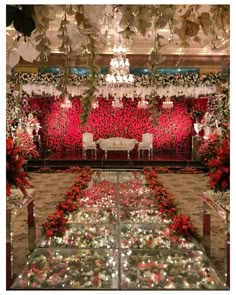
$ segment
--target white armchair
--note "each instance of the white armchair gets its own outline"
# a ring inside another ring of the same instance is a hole
[[[153,156],[153,134],[149,133],[145,133],[143,134],[142,135],[142,142],[139,142],[138,147],[138,156],[140,159],[140,150],[148,150],[148,155],[150,159],[150,156]]]
[[[86,158],[86,151],[89,150],[94,150],[95,154],[95,159],[97,156],[97,151],[96,142],[93,141],[93,134],[91,133],[83,133],[82,136],[82,143],[83,153],[83,157]]]

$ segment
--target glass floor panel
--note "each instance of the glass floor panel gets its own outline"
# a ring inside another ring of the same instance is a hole
[[[191,238],[187,239],[170,233],[168,227],[171,220],[162,216],[158,209],[158,202],[151,190],[147,187],[144,175],[139,171],[109,171],[94,171],[92,178],[92,186],[85,190],[85,197],[79,200],[77,212],[68,216],[68,227],[63,237],[47,238],[43,237],[32,254],[24,270],[17,278],[11,289],[138,289],[227,289],[224,282],[214,269],[202,250],[202,247]]]

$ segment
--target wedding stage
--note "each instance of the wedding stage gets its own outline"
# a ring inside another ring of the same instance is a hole
[[[162,167],[171,168],[179,168],[190,167],[202,169],[206,169],[206,167],[199,161],[194,158],[191,153],[178,153],[174,152],[170,153],[161,153],[156,150],[153,150],[153,154],[149,159],[148,151],[143,151],[139,158],[137,150],[131,150],[129,159],[127,156],[127,151],[109,151],[106,158],[104,151],[98,150],[96,158],[93,151],[87,151],[85,158],[83,155],[83,151],[79,150],[78,152],[53,152],[41,154],[40,159],[28,160],[28,170],[30,171],[41,168],[46,167],[61,169],[73,166],[78,166],[82,167],[89,166],[93,168],[112,168],[117,169],[124,168],[135,169],[142,168],[146,166]]]

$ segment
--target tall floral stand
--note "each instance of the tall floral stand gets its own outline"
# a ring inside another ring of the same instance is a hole
[[[28,237],[28,249],[30,254],[34,250],[35,246],[35,240],[36,236],[35,225],[34,202],[35,191],[32,189],[27,189],[28,196],[24,198],[24,196],[20,189],[11,189],[11,196],[7,197],[6,216],[6,272],[7,270],[6,277],[6,284],[7,290],[9,290],[16,274],[14,272],[14,263],[13,246],[14,240],[13,227],[13,223],[15,218],[22,210],[27,209],[27,215]]]
[[[192,136],[192,160],[196,160],[197,159],[197,155],[202,142],[202,140],[201,136],[200,136],[194,135],[196,136]]]

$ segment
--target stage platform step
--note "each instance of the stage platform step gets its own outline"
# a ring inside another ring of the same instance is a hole
[[[168,154],[158,154],[154,153],[150,159],[147,154],[142,155],[139,159],[136,154],[131,154],[129,160],[127,157],[127,153],[118,152],[114,152],[108,153],[107,159],[105,159],[104,154],[99,154],[96,159],[93,154],[88,153],[85,160],[82,155],[82,151],[76,154],[74,153],[53,153],[44,157],[37,159],[28,161],[28,170],[33,170],[45,167],[60,169],[76,166],[82,167],[89,166],[93,168],[108,169],[141,169],[146,166],[173,168],[179,169],[177,168],[191,167],[206,170],[207,168],[204,164],[197,160],[192,159],[191,154],[178,154],[174,153]]]

